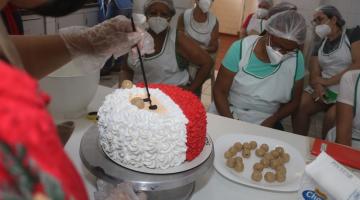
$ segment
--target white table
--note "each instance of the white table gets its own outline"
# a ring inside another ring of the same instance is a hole
[[[229,181],[214,170],[206,177],[204,177],[197,181],[195,191],[191,200],[213,200],[244,199],[255,200],[259,199],[276,200],[286,200],[297,199],[297,193],[283,193],[271,192],[252,188]],[[208,132],[214,141],[223,135],[235,133],[242,133],[270,137],[276,139],[281,140],[290,144],[295,148],[299,150],[307,161],[310,157],[310,145],[313,139],[271,129],[266,128],[259,126],[225,118],[211,114],[208,114]],[[65,147],[67,153],[81,175],[83,179],[90,198],[93,199],[93,194],[95,190],[95,177],[91,175],[83,165],[80,158],[79,153],[80,142],[83,135],[94,123],[88,120],[84,118],[75,120],[76,126],[75,130]],[[89,106],[89,111],[96,111],[103,101],[105,96],[113,91],[113,89],[100,86],[93,101]]]

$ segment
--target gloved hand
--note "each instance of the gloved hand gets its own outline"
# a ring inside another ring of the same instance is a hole
[[[146,200],[147,198],[145,194],[143,193],[136,194],[133,189],[132,185],[129,183],[122,183],[116,186],[111,185],[100,180],[98,180],[97,183],[99,190],[99,191],[95,193],[95,200]]]
[[[144,36],[142,40],[139,44],[140,52],[141,56],[143,56],[146,54],[151,54],[155,52],[154,45],[155,47],[154,40],[150,34],[148,32],[144,31]],[[133,48],[129,54],[130,60],[130,64],[133,66],[137,65],[137,64],[139,61],[139,56],[136,48]]]
[[[72,56],[74,58],[81,55],[85,55],[107,57],[113,56],[116,58],[121,56],[127,53],[137,44],[142,41],[145,43],[144,36],[144,32],[138,29],[135,33],[131,25],[131,21],[124,16],[118,16],[92,27],[80,27],[78,26],[65,28],[60,30],[60,35],[64,41]],[[140,47],[144,45],[139,44]]]

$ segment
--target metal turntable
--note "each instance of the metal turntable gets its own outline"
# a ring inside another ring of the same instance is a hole
[[[99,133],[97,127],[93,126],[85,133],[81,141],[80,148],[80,156],[83,163],[90,172],[98,178],[110,183],[115,184],[120,183],[125,181],[133,184],[135,189],[139,191],[144,191],[147,195],[149,200],[185,200],[190,199],[195,186],[195,182],[198,178],[207,174],[212,169],[214,157],[214,151],[212,145],[212,151],[209,157],[201,164],[189,170],[183,172],[171,174],[163,174],[159,175],[157,174],[141,173],[128,169],[117,164],[107,157],[100,146],[98,141]]]

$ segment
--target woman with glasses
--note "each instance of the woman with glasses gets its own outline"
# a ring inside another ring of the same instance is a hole
[[[325,5],[316,10],[312,23],[315,29],[315,32],[322,41],[315,48],[311,59],[310,76],[310,85],[305,90],[302,96],[302,100],[299,109],[295,115],[294,122],[294,132],[303,135],[308,135],[310,120],[312,115],[322,111],[326,111],[323,123],[322,136],[325,137],[328,131],[334,126],[336,117],[336,109],[335,105],[339,91],[339,83],[342,76],[345,72],[352,69],[356,69],[360,62],[360,28],[346,29],[344,20],[338,9],[333,6]]]
[[[214,88],[214,101],[209,110],[223,116],[261,125],[268,127],[280,129],[278,122],[290,115],[297,109],[303,88],[304,66],[304,60],[303,55],[299,49],[304,42],[306,37],[306,26],[305,19],[295,11],[285,11],[274,15],[269,19],[265,27],[266,32],[261,36],[249,36],[241,40],[234,43],[228,51],[222,63]]]
[[[169,26],[169,22],[175,14],[175,8],[172,0],[149,0],[145,3],[144,12],[147,18],[147,21],[150,27],[148,31],[154,39],[155,52],[151,54],[148,54],[143,58],[145,71],[149,83],[160,83],[180,86],[190,91],[194,92],[199,88],[200,88],[208,76],[213,63],[212,59],[205,50],[201,49],[197,43],[183,34],[177,34],[176,28],[172,28]],[[120,83],[124,80],[132,80],[134,83],[143,82],[143,77],[139,61],[136,59],[137,55],[130,53],[128,57],[128,62],[123,65],[120,74]],[[189,61],[199,66],[199,68],[194,79],[190,81],[187,62],[183,60]]]

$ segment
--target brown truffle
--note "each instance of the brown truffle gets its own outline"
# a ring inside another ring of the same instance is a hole
[[[241,173],[239,172],[243,172],[244,168],[244,164],[241,162],[237,162],[235,165],[234,169],[235,171]]]
[[[243,149],[242,154],[243,158],[250,158],[251,154],[251,151],[248,149]]]
[[[253,167],[254,170],[257,171],[262,172],[264,168],[264,165],[260,163],[255,163]]]
[[[260,182],[261,181],[263,177],[262,178],[262,173],[258,171],[254,171],[252,174],[251,178],[253,178],[251,179],[257,182]]]
[[[237,150],[239,153],[242,149],[242,144],[239,142],[238,142],[234,144],[234,146]]]
[[[262,149],[266,152],[270,151],[269,150],[269,146],[267,144],[263,144],[259,147]]]
[[[252,141],[248,144],[250,144],[250,148],[253,150],[255,150],[257,147],[257,142],[256,141]]]
[[[256,156],[260,157],[264,157],[264,156],[266,152],[261,148],[257,149],[255,152]]]
[[[235,158],[229,158],[227,161],[227,166],[230,168],[234,168],[236,163],[236,162]]]
[[[266,179],[264,180],[270,183],[273,183],[274,182],[276,178],[274,173],[270,172],[267,172],[264,177]]]
[[[131,99],[131,104],[135,106],[140,109],[144,109],[145,108],[145,104],[142,98],[138,97],[134,97],[136,98]]]

